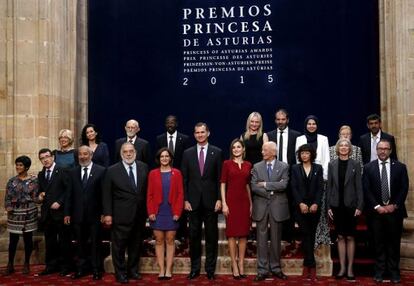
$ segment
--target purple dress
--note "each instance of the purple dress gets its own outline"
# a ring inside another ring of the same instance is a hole
[[[162,180],[163,201],[159,207],[158,212],[156,215],[156,220],[150,223],[151,228],[156,230],[169,231],[177,230],[178,226],[179,226],[178,222],[173,220],[172,208],[168,201],[170,189],[171,177],[171,172],[161,172]]]

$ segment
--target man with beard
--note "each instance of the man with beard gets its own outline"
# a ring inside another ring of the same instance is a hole
[[[146,218],[146,209],[145,205],[148,168],[146,164],[140,161],[136,160],[136,151],[132,143],[126,142],[121,145],[120,154],[122,161],[110,166],[107,171],[104,182],[103,195],[103,204],[104,224],[109,227],[112,226],[112,258],[117,282],[125,284],[128,283],[128,279],[141,279],[138,269],[141,248]],[[128,253],[128,263],[125,262],[125,256],[126,248]]]
[[[74,280],[82,277],[92,270],[93,272],[93,280],[98,280],[102,278],[101,268],[101,259],[99,251],[100,233],[100,217],[102,213],[102,201],[101,197],[102,191],[102,184],[105,173],[105,168],[92,162],[93,150],[88,146],[84,145],[78,148],[78,154],[79,166],[70,170],[69,175],[70,186],[65,205],[65,216],[64,221],[66,225],[72,224],[74,235],[77,242],[76,247],[76,254],[77,258],[76,265],[76,272],[71,276]],[[91,259],[87,258],[90,251]]]

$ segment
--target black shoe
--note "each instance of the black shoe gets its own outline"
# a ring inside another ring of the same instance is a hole
[[[125,284],[129,283],[129,281],[126,275],[124,274],[120,274],[122,275],[116,275],[116,280],[118,283]]]
[[[12,264],[8,264],[6,269],[4,273],[4,276],[7,276],[13,274],[15,271],[14,266]]]
[[[98,271],[94,271],[92,276],[93,278],[93,280],[101,280],[102,278],[102,273]]]
[[[267,275],[263,274],[257,274],[255,278],[254,277],[254,281],[264,281],[267,277]]]
[[[23,275],[26,275],[30,273],[30,268],[29,263],[24,263],[23,269],[22,272]]]
[[[67,269],[64,269],[59,272],[59,276],[63,277],[68,275],[71,271]]]
[[[383,278],[381,274],[375,274],[373,280],[378,283],[382,283],[383,282]]]
[[[57,272],[56,270],[48,268],[45,268],[41,273],[40,271],[39,276],[42,276],[52,274]]]
[[[355,282],[356,280],[354,275],[350,276],[351,275],[347,275],[346,278],[347,281],[350,282]]]
[[[128,278],[134,280],[141,280],[142,278],[142,276],[137,272],[133,272],[128,274]]]
[[[246,279],[248,276],[245,274],[240,274],[240,278],[242,279]]]
[[[283,280],[287,280],[287,276],[281,271],[277,272],[272,272],[272,276],[276,277]]]
[[[340,274],[338,273],[335,277],[336,280],[340,280],[344,278],[345,277],[345,273]]]
[[[397,284],[401,283],[401,279],[400,276],[393,276],[392,278],[391,276],[391,281],[393,284]]]
[[[172,276],[166,276],[168,275],[164,276],[164,280],[171,280],[172,278]]]
[[[188,280],[192,280],[198,277],[200,274],[199,272],[192,272],[194,271],[190,272],[188,276],[187,277]]]
[[[210,280],[215,280],[215,274],[212,272],[208,272],[207,275],[207,279]]]
[[[241,278],[242,280],[241,275],[233,275],[233,279],[236,280],[241,280]]]
[[[73,274],[72,274],[71,278],[74,279],[78,279],[85,276],[86,274],[86,273],[82,271],[78,271],[76,272]]]
[[[160,276],[159,274],[158,279],[158,280],[163,281],[161,280],[165,280],[165,276]]]

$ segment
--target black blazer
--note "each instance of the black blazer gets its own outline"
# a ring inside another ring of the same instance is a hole
[[[103,208],[103,214],[112,216],[115,224],[132,225],[137,222],[136,218],[140,216],[146,216],[146,196],[147,182],[148,166],[144,163],[140,161],[136,161],[137,167],[137,190],[131,185],[128,174],[122,162],[119,162],[113,165],[108,168],[105,176],[102,196]]]
[[[366,164],[370,162],[371,154],[371,133],[366,133],[360,137],[359,146],[361,148],[363,164]],[[391,143],[392,153],[390,154],[390,158],[394,160],[398,160],[396,145],[394,136],[384,132],[381,129],[381,138],[379,139],[386,139],[390,141]]]
[[[362,185],[361,168],[360,163],[352,159],[349,159],[345,176],[344,187],[344,203],[346,207],[351,208],[362,210],[363,208],[363,192]],[[328,208],[333,207],[339,207],[339,185],[338,168],[339,162],[337,158],[329,163],[328,174],[327,197],[327,202]]]
[[[177,136],[175,144],[174,156],[173,167],[179,169],[181,169],[182,158],[184,151],[185,150],[190,147],[190,141],[189,136],[186,135],[181,133],[177,132]],[[163,134],[157,136],[156,141],[157,142],[156,153],[160,148],[164,147],[168,147],[168,146],[167,133],[163,133]]]
[[[82,184],[83,167],[79,166],[72,169],[69,174],[70,187],[65,204],[65,216],[71,216],[71,223],[80,223],[84,222],[89,223],[96,223],[102,214],[102,188],[105,172],[105,168],[97,164],[93,164],[88,179],[85,189]]]
[[[301,133],[297,131],[290,128],[288,130],[288,137],[287,156],[288,164],[291,166],[297,163],[295,150],[296,138],[298,137],[302,134]],[[271,131],[266,133],[268,137],[269,141],[272,141],[278,144],[277,129]]]
[[[290,179],[291,188],[296,207],[301,203],[305,203],[304,199],[306,194],[306,182],[305,173],[303,169],[302,164],[296,164],[291,167],[291,181]],[[323,170],[321,165],[313,163],[309,174],[310,178],[310,193],[308,194],[310,201],[310,205],[314,204],[321,205],[321,200],[323,192]]]
[[[181,169],[184,182],[184,196],[185,200],[190,202],[193,210],[197,209],[201,203],[207,209],[214,209],[217,200],[221,200],[220,187],[220,181],[222,162],[222,150],[208,143],[208,148],[205,154],[205,159],[204,174],[200,174],[197,151],[197,145],[194,146],[184,151]]]
[[[390,173],[390,189],[391,195],[389,203],[397,205],[397,209],[396,214],[407,218],[407,214],[405,206],[405,201],[408,193],[409,181],[406,165],[398,161],[391,160]],[[377,159],[364,166],[363,179],[363,186],[366,211],[371,212],[375,211],[374,207],[378,205],[383,205],[381,194],[381,184],[380,171]]]
[[[148,165],[152,165],[153,164],[151,155],[151,151],[149,142],[143,139],[137,137],[134,143],[134,144],[136,151],[136,160],[142,161]],[[126,137],[122,138],[120,138],[116,140],[115,145],[115,152],[114,156],[115,160],[114,163],[121,161],[120,151],[121,149],[122,144],[128,141]]]
[[[60,220],[63,224],[65,202],[66,200],[66,196],[69,190],[69,182],[68,178],[67,171],[62,169],[55,165],[53,172],[51,173],[51,177],[48,183],[45,177],[46,169],[44,168],[38,173],[39,189],[39,194],[44,191],[45,195],[41,208],[41,215],[40,222],[44,222],[49,219],[52,219],[58,221]],[[50,209],[51,205],[55,202],[57,202],[60,204],[60,208],[56,210]]]

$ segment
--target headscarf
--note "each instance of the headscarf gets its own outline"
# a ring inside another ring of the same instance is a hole
[[[319,122],[317,117],[313,115],[310,115],[305,118],[304,127],[304,133],[306,137],[307,141],[308,145],[309,143],[316,151],[318,145],[317,138],[318,132]],[[310,119],[311,121],[311,119],[315,121],[317,128],[315,132],[312,132],[312,133],[307,130],[307,124]]]

